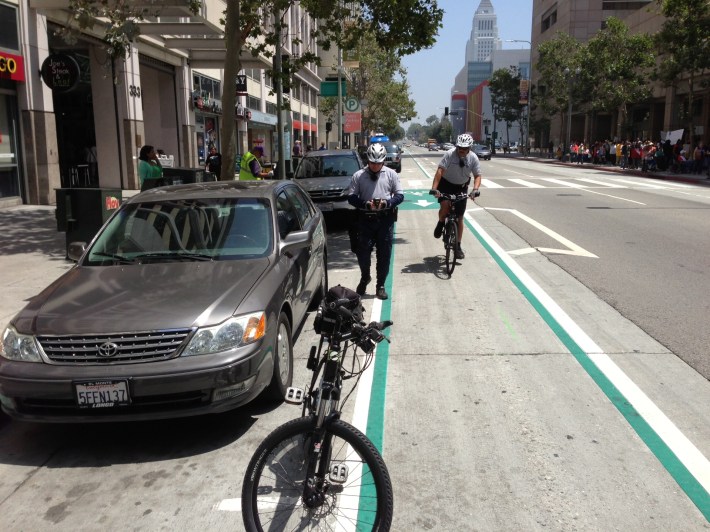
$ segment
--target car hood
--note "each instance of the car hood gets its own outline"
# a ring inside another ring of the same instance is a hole
[[[30,334],[76,334],[128,332],[190,327],[220,323],[233,314],[257,280],[268,268],[269,258],[234,261],[162,263],[142,265],[75,267],[31,300],[13,321],[19,332]]]
[[[309,192],[320,191],[325,191],[342,190],[350,186],[352,176],[336,176],[332,177],[302,178],[294,180],[302,187]]]

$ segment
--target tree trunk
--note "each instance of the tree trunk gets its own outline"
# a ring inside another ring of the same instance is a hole
[[[225,60],[222,100],[223,113],[222,122],[222,139],[223,137],[221,180],[233,180],[235,176],[235,166],[237,142],[236,111],[236,86],[237,74],[241,70],[240,51],[243,44],[240,39],[239,22],[240,4],[239,0],[231,0],[227,2],[225,29],[225,41],[227,62]]]

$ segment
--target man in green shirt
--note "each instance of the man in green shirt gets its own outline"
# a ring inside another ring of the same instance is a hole
[[[270,177],[274,174],[262,171],[261,165],[259,163],[258,157],[261,157],[263,153],[263,148],[260,146],[253,146],[241,159],[239,176],[239,180],[255,180]]]

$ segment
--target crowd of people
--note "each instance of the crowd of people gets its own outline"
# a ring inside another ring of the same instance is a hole
[[[561,144],[555,151],[551,142],[548,149],[548,157],[566,161],[569,155],[569,161],[581,165],[586,163],[617,166],[623,169],[636,169],[644,171],[668,171],[679,173],[706,175],[710,179],[710,150],[702,141],[698,141],[695,145],[685,144],[681,138],[674,143],[669,140],[654,142],[647,140],[643,141],[638,139],[634,141],[622,140],[615,142],[607,140],[589,144],[582,142],[572,141],[566,154]]]

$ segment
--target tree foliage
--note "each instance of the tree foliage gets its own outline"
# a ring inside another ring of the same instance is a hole
[[[396,133],[400,121],[409,121],[416,113],[414,107],[416,103],[409,98],[409,86],[406,79],[406,71],[401,65],[401,58],[393,54],[388,50],[380,48],[371,34],[364,34],[356,49],[359,60],[359,66],[352,71],[351,94],[360,101],[367,101],[362,113],[363,125],[363,131],[380,130],[390,137]]]
[[[506,69],[499,69],[493,72],[489,81],[489,88],[492,106],[496,109],[496,119],[505,122],[508,128],[517,121],[522,128],[523,124],[524,106],[519,103],[520,99],[520,86],[521,76],[519,70],[515,67],[510,67]]]
[[[706,0],[657,0],[660,13],[667,18],[660,30],[655,36],[657,52],[661,60],[654,74],[667,85],[686,84],[688,91],[688,109],[692,110],[698,79],[710,71],[710,2]],[[692,111],[687,114],[689,132],[694,131]]]
[[[568,34],[560,32],[552,39],[538,46],[539,60],[536,66],[540,76],[536,102],[546,117],[566,113],[571,100],[578,107],[590,112],[619,112],[617,135],[626,118],[628,104],[646,100],[651,94],[649,80],[654,61],[652,39],[646,34],[631,34],[623,21],[610,16],[605,22],[605,27],[594,35],[587,43],[582,44]]]

